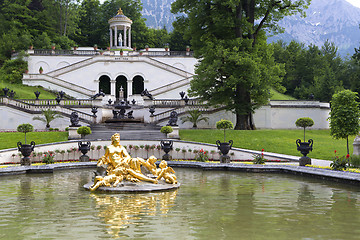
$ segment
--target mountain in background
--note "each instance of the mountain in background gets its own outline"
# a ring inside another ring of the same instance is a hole
[[[286,17],[279,23],[285,30],[285,32],[269,38],[269,41],[276,41],[280,39],[284,40],[286,42],[293,40],[304,43],[305,45],[314,44],[321,47],[327,39],[338,47],[340,55],[345,56],[348,54],[353,55],[355,46],[357,49],[360,45],[360,30],[359,26],[360,22],[360,9],[343,0],[313,0],[310,6],[306,11],[307,18],[301,18],[299,15]]]
[[[281,39],[286,42],[293,40],[303,43],[306,45],[313,44],[321,47],[327,39],[335,44],[339,49],[340,56],[353,55],[354,49],[360,47],[360,31],[359,27],[360,21],[360,9],[352,5],[345,0],[313,0],[310,6],[306,11],[307,18],[301,18],[299,15],[286,17],[279,23],[285,30],[285,32],[269,38],[270,42]],[[143,6],[142,16],[147,19],[146,23],[148,27],[157,28],[162,28],[165,26],[168,31],[173,30],[172,23],[177,17],[170,12],[171,4],[174,0],[142,0]]]
[[[175,15],[170,12],[171,8],[171,4],[176,0],[141,0],[143,5],[143,9],[142,14],[143,16],[146,20],[146,25],[149,27],[159,29],[157,28],[162,28],[165,26],[168,31],[172,31],[173,27],[172,22],[176,20],[176,15]]]

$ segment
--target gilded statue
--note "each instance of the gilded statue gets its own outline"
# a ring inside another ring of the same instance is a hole
[[[126,150],[120,143],[120,134],[116,133],[111,137],[111,145],[106,148],[105,153],[98,161],[97,166],[106,166],[107,176],[95,176],[94,183],[89,190],[94,191],[101,186],[112,187],[116,187],[124,180],[132,182],[138,182],[145,181],[157,184],[159,180],[163,178],[166,183],[177,184],[176,176],[174,175],[175,171],[170,167],[168,167],[166,161],[161,161],[158,169],[155,163],[158,159],[154,156],[150,156],[147,160],[140,158],[132,158]],[[147,176],[141,172],[141,167],[146,168],[153,176]]]
[[[167,183],[173,184],[177,184],[177,180],[175,174],[174,175],[175,171],[174,172],[173,168],[167,166],[167,162],[164,160],[162,160],[159,165],[160,169],[161,169],[158,174],[157,180],[161,180],[159,179],[164,178]]]

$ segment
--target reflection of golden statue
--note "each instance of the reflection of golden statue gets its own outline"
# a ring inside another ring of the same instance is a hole
[[[102,186],[111,187],[115,187],[124,180],[135,182],[145,181],[157,184],[159,179],[164,178],[166,183],[177,184],[176,177],[174,174],[172,174],[176,172],[170,167],[168,167],[166,162],[162,161],[160,165],[161,169],[157,169],[155,162],[157,161],[156,157],[152,156],[147,160],[140,158],[131,158],[131,157],[123,146],[120,145],[120,135],[117,133],[111,137],[111,145],[106,148],[105,153],[98,161],[97,166],[107,165],[107,176],[96,176],[93,184],[90,188],[91,192]],[[143,166],[151,172],[155,176],[151,177],[145,175],[141,172],[141,166]]]
[[[115,239],[126,236],[130,238],[137,238],[134,236],[128,235],[129,226],[139,224],[143,218],[146,222],[147,216],[158,216],[161,218],[165,218],[167,214],[175,204],[177,193],[176,189],[175,191],[147,194],[135,194],[115,196],[117,195],[91,194],[91,196],[95,202],[97,211],[99,216],[105,224],[108,233]]]

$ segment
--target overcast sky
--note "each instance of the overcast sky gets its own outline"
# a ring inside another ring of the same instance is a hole
[[[360,8],[360,0],[345,0],[347,1],[355,6]]]

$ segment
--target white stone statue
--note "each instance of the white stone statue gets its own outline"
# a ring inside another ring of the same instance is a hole
[[[122,38],[122,34],[120,32],[118,39],[119,46],[121,47],[123,42]]]

